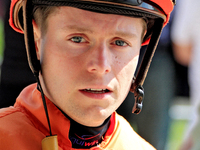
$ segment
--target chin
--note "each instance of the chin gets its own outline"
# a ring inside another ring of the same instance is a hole
[[[93,107],[92,109],[89,109],[89,111],[82,112],[82,114],[77,118],[75,119],[74,117],[75,121],[76,121],[81,124],[87,126],[92,127],[96,127],[102,125],[107,118],[112,114],[112,112],[107,110],[108,109],[97,108],[99,109]]]
[[[100,116],[102,117],[98,116],[94,116],[96,117],[90,117],[90,119],[88,119],[88,118],[83,120],[83,122],[78,122],[81,124],[85,126],[92,127],[96,127],[101,126],[108,117],[104,117]]]
[[[88,125],[86,126],[94,127],[101,126],[104,122],[111,114],[110,115],[102,116],[98,116],[97,118],[97,116],[92,119],[92,121],[87,122]]]
[[[100,121],[102,122],[94,122],[94,121],[90,123],[88,123],[84,126],[92,127],[96,127],[101,126],[104,122],[105,120]]]

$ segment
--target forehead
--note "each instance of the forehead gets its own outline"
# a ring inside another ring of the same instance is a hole
[[[107,14],[97,13],[80,9],[71,7],[63,6],[64,7],[59,7],[52,13],[51,14],[48,19],[49,20],[48,24],[52,25],[52,22],[55,22],[57,27],[61,29],[69,28],[73,30],[78,29],[84,31],[93,32],[97,29],[102,31],[109,30],[119,30],[124,31],[126,30],[130,32],[134,32],[136,33],[140,31],[139,29],[142,29],[144,23],[143,19],[123,16],[111,14]]]

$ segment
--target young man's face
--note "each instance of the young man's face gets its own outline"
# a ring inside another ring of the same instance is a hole
[[[98,126],[102,124],[106,118],[110,116],[120,105],[128,94],[137,63],[141,44],[142,34],[144,28],[142,19],[108,14],[101,14],[68,7],[59,7],[55,12],[48,17],[47,22],[48,26],[47,31],[42,37],[40,31],[34,23],[35,38],[38,58],[40,59],[42,71],[40,77],[44,92],[47,97],[64,112],[70,117],[79,123],[88,126]]]

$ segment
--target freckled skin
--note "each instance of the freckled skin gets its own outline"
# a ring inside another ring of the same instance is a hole
[[[139,52],[141,44],[142,24],[142,19],[108,14],[101,14],[68,7],[59,7],[55,12],[48,17],[47,22],[48,26],[47,31],[42,37],[40,29],[35,23],[34,25],[35,40],[37,47],[37,55],[41,62],[42,74],[40,74],[40,80],[46,96],[65,113],[70,117],[79,123],[88,126],[98,126],[102,124],[106,118],[110,116],[120,105],[124,100],[128,93],[135,70],[137,65]],[[106,88],[110,90],[110,92],[102,95],[102,99],[98,99],[98,95],[89,93],[89,97],[81,92],[82,89],[86,89],[89,88],[94,88],[99,89]],[[122,43],[122,45],[118,45],[115,43]]]

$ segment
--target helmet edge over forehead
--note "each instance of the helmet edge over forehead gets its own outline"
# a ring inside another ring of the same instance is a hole
[[[23,30],[21,26],[20,25],[18,15],[21,5],[18,3],[23,3],[24,0],[13,0],[11,1],[10,10],[10,14],[9,23],[12,28],[16,31],[20,33],[23,33]],[[173,9],[173,4],[171,0],[144,0],[144,2],[148,3],[152,3],[152,5],[156,5],[161,8],[164,13],[165,13],[166,17],[166,19],[164,23],[164,27],[168,22],[170,17],[170,13]],[[77,3],[86,2],[84,3],[94,2],[98,5],[102,3],[99,2],[107,3],[109,2],[113,2],[117,3],[113,0],[80,0],[78,1],[74,1],[75,2]],[[39,2],[48,2],[50,5],[52,2],[54,3],[68,2],[73,2],[73,1],[73,0],[43,0],[44,1],[38,0],[34,0],[32,1]],[[131,5],[127,6],[128,7]],[[118,4],[120,4],[119,2]]]

